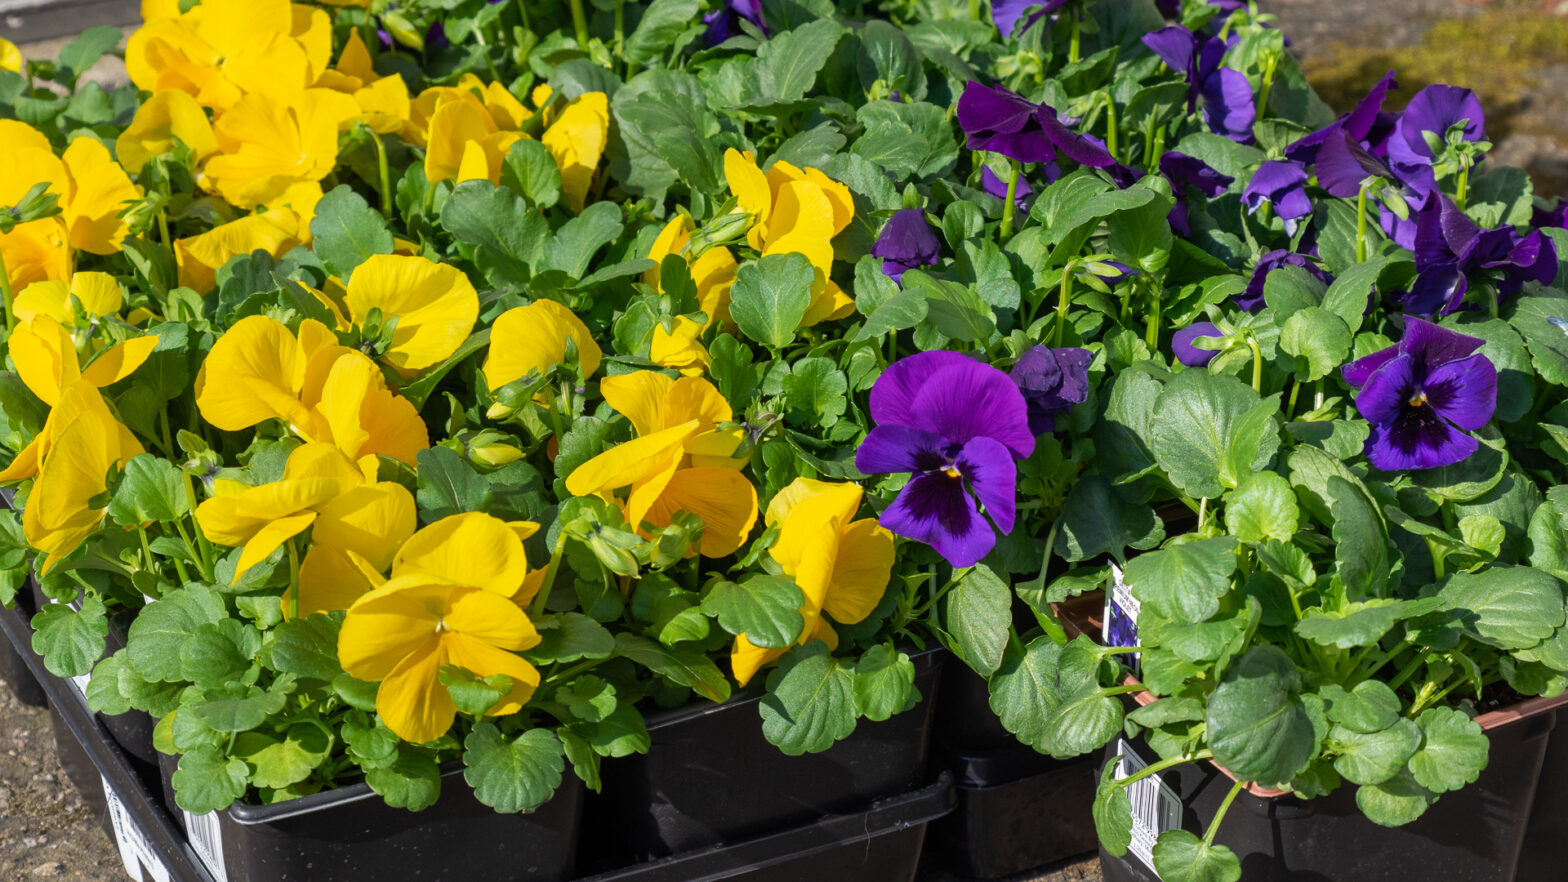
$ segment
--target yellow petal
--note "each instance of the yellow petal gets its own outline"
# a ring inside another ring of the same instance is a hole
[[[353,488],[319,508],[319,517],[314,526],[311,539],[314,546],[354,552],[364,558],[374,570],[381,571],[390,566],[400,546],[414,533],[417,523],[415,500],[408,490],[396,482],[379,482]]]
[[[834,620],[843,624],[855,624],[865,619],[880,603],[888,588],[894,557],[894,536],[873,519],[868,518],[850,523],[843,531],[828,593],[823,608]]]
[[[259,38],[280,34],[288,35],[294,25],[289,0],[204,0],[200,7],[201,12],[196,29],[198,35],[222,54],[233,54]]]
[[[743,468],[749,461],[749,455],[736,455],[745,437],[746,429],[738,427],[727,430],[714,430],[697,435],[688,441],[684,449],[691,467],[704,467],[738,469]]]
[[[304,50],[310,65],[310,81],[314,80],[327,68],[331,58],[333,27],[332,19],[325,11],[301,4],[291,3],[291,24],[289,34]],[[352,32],[356,37],[358,31]]]
[[[656,265],[644,273],[643,282],[660,291],[660,264],[664,257],[674,254],[679,254],[689,245],[690,235],[688,227],[688,219],[683,215],[677,215],[669,220],[656,237],[646,257]]]
[[[308,528],[317,516],[315,512],[304,512],[271,521],[257,531],[245,545],[237,562],[233,581],[237,582],[250,568],[260,563],[291,538]]]
[[[729,249],[721,246],[706,251],[691,266],[691,272],[697,287],[700,307],[708,317],[705,329],[716,324],[727,327],[734,326],[729,312],[730,294],[738,268],[738,264]]]
[[[205,293],[215,288],[215,272],[234,256],[262,250],[277,258],[298,243],[295,233],[281,224],[278,214],[270,212],[250,215],[219,226],[197,236],[176,240],[175,247],[180,285]]]
[[[573,211],[580,214],[584,206],[588,190],[608,139],[609,115],[607,95],[599,92],[583,93],[574,99],[542,135],[540,140],[556,161],[562,176],[562,188]]]
[[[479,296],[465,274],[455,267],[431,262],[422,258],[393,255],[373,255],[355,270],[348,285],[346,300],[352,322],[362,324],[371,309],[380,309],[384,319],[398,318],[386,360],[403,371],[417,371],[443,361],[457,350],[472,330],[479,313]]]
[[[676,512],[683,511],[699,516],[703,521],[700,553],[708,557],[722,557],[734,553],[747,538],[756,520],[758,512],[755,486],[736,469],[688,468],[676,472],[653,507],[649,511],[646,519],[657,526],[667,526]]]
[[[17,46],[4,38],[0,38],[0,69],[16,72],[20,72],[25,64],[25,59]]]
[[[666,404],[666,419],[672,423],[696,419],[699,423],[699,431],[710,431],[715,425],[732,419],[732,410],[720,392],[706,379],[695,377],[681,377],[671,385]]]
[[[601,364],[602,352],[581,320],[566,307],[554,301],[541,299],[527,305],[510,309],[497,318],[492,328],[491,340],[483,371],[491,391],[532,373],[543,373],[565,361],[567,339],[575,344],[584,375],[592,376]]]
[[[306,443],[294,449],[286,460],[283,477],[287,481],[299,481],[309,479],[321,479],[336,482],[342,489],[334,491],[334,495],[365,482],[366,478],[353,460],[333,445],[326,443]]]
[[[738,685],[745,686],[760,668],[782,656],[786,649],[764,649],[751,644],[744,635],[736,637],[731,656],[732,673]]]
[[[381,683],[377,696],[377,711],[386,726],[405,741],[415,744],[423,743],[439,737],[449,730],[455,718],[456,707],[445,687],[439,680],[440,666],[446,662],[442,637],[434,637],[398,664]]]
[[[855,308],[854,301],[834,282],[829,280],[814,289],[812,300],[801,322],[801,327],[809,327],[823,321],[843,318],[853,313]]]
[[[471,98],[445,102],[439,105],[430,119],[428,141],[425,158],[425,169],[428,180],[433,183],[451,179],[460,174],[467,145],[471,142],[476,142],[495,131],[494,124],[477,99]]]
[[[579,465],[566,479],[567,490],[574,496],[587,496],[603,490],[612,490],[641,482],[665,469],[671,456],[678,457],[685,442],[698,428],[697,421],[691,421],[620,444]]]
[[[636,371],[630,373],[607,377],[600,382],[600,392],[606,402],[617,412],[628,418],[639,436],[651,435],[668,427],[671,423],[666,411],[666,402],[676,380],[656,371]]]
[[[77,381],[80,376],[78,359],[70,333],[48,316],[38,316],[30,323],[16,326],[8,342],[11,357],[24,384],[43,402],[52,406],[58,403],[62,390]]]
[[[363,595],[350,606],[339,633],[337,653],[345,671],[356,678],[375,681],[384,678],[406,657],[426,647],[438,633],[438,623],[446,612],[453,588],[449,586],[431,584],[420,578],[394,579]]]
[[[158,343],[158,335],[147,335],[122,342],[100,353],[82,372],[82,378],[100,388],[111,384],[130,375],[152,354]]]
[[[819,170],[812,168],[805,171],[806,179],[816,184],[821,190],[832,206],[833,212],[832,231],[835,236],[844,230],[854,218],[854,204],[850,190],[845,184],[832,180]]]
[[[116,140],[116,156],[124,168],[132,174],[138,174],[152,157],[171,153],[177,143],[183,143],[192,153],[198,164],[217,150],[216,138],[206,113],[190,94],[178,90],[165,90],[153,95],[137,111],[129,127]]]
[[[62,280],[46,280],[32,283],[17,295],[13,305],[13,311],[19,322],[30,323],[36,316],[43,315],[63,325],[73,323],[74,314],[70,304],[70,284]],[[77,273],[78,276],[103,274]]]
[[[72,247],[98,254],[112,254],[118,252],[126,231],[125,220],[119,216],[129,202],[140,198],[141,193],[102,143],[91,137],[77,137],[64,151],[62,158],[70,184],[70,197],[62,205],[62,216],[66,222]]]
[[[655,323],[650,348],[649,360],[663,367],[677,370],[689,377],[699,376],[707,369],[710,360],[708,352],[699,339],[703,329],[702,325],[685,316],[677,316],[674,320],[674,333],[666,332],[662,323]]]
[[[529,701],[540,682],[540,675],[536,668],[525,659],[461,632],[446,635],[444,640],[448,663],[461,667],[480,677],[504,675],[512,679],[512,688],[486,712],[491,716],[502,716],[518,712]]]
[[[806,478],[797,478],[773,496],[766,511],[765,522],[769,527],[774,526],[784,521],[799,504],[807,499],[836,492],[835,488],[846,487],[860,490],[857,484],[838,484]],[[852,516],[859,505],[861,496],[857,493],[845,516]]]
[[[767,225],[772,206],[772,195],[768,180],[755,163],[731,147],[725,151],[724,162],[726,177],[730,191],[737,197],[739,209],[754,216],[758,224]]]
[[[470,638],[504,649],[521,650],[537,645],[541,640],[534,626],[523,611],[507,597],[483,590],[458,589],[453,592],[451,604],[443,619],[447,627]]]
[[[411,102],[406,83],[401,76],[395,74],[374,80],[352,94],[359,107],[363,119],[370,128],[379,134],[389,134],[399,131],[405,124],[411,113]]]
[[[296,339],[283,324],[267,316],[249,316],[237,322],[214,343],[201,368],[195,386],[197,405],[204,419],[217,428],[227,431],[237,431],[271,418],[280,418],[293,425],[304,425],[310,422],[309,413],[299,399],[305,376],[305,365],[299,357]]]
[[[70,283],[69,294],[77,299],[86,315],[98,317],[114,315],[120,311],[123,303],[123,292],[119,283],[113,276],[101,272],[83,271],[75,274]]]
[[[46,572],[98,529],[104,510],[90,507],[89,501],[105,494],[109,467],[142,451],[133,439],[125,441],[122,426],[113,418],[96,389],[80,381],[66,388],[52,417],[56,422],[51,447],[41,466],[24,510],[23,527],[30,545],[47,556],[43,567]]]
[[[481,513],[465,513],[447,517],[421,529],[404,543],[393,560],[393,573],[423,573],[454,585],[467,585],[509,597],[516,592],[527,574],[528,566],[521,538],[511,525],[490,515]]]
[[[350,31],[336,66],[339,71],[358,79],[363,83],[368,83],[377,78],[367,46],[361,38],[358,28],[350,29]]]
[[[0,252],[3,256],[12,291],[19,291],[35,281],[69,279],[72,269],[72,255],[63,221],[58,217],[50,217],[18,225],[9,233],[0,234]]]
[[[350,558],[351,553],[314,543],[306,554],[300,567],[298,592],[299,614],[303,617],[316,613],[347,609],[360,597],[377,587],[376,583],[367,577],[368,562],[363,568]],[[289,611],[289,600],[286,594],[281,600],[286,616]]]

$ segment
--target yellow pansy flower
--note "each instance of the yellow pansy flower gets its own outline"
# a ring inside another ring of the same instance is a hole
[[[450,357],[469,336],[479,315],[479,296],[465,274],[455,267],[431,262],[421,257],[394,255],[373,255],[352,272],[345,297],[350,322],[362,326],[372,308],[380,311],[383,321],[398,319],[384,360],[406,373],[416,372]]]
[[[81,315],[89,319],[118,314],[123,304],[123,291],[118,281],[108,273],[85,271],[74,274],[70,281],[54,280],[35,282],[29,285],[18,294],[13,305],[13,312],[20,322],[32,322],[36,316],[46,316],[63,325],[78,324],[78,305]]]
[[[16,292],[37,281],[70,279],[72,271],[72,252],[64,222],[57,216],[17,225],[10,233],[0,234],[0,254],[3,258],[11,289]]]
[[[375,133],[384,134],[401,131],[411,115],[411,99],[405,82],[399,74],[378,77],[374,70],[369,52],[357,29],[350,31],[336,67],[323,72],[315,85],[353,96],[360,108],[360,117]]]
[[[153,157],[171,153],[179,142],[189,148],[197,164],[218,150],[216,137],[205,110],[186,91],[166,90],[154,95],[138,108],[131,123],[116,141],[116,154],[123,167],[132,174],[138,174]]]
[[[176,240],[174,244],[179,284],[204,294],[214,289],[216,271],[234,257],[261,249],[276,258],[300,243],[299,216],[286,209],[275,209],[246,216],[218,226],[199,235]]]
[[[628,487],[624,502],[627,520],[641,532],[644,522],[665,528],[680,510],[697,515],[704,521],[699,553],[716,558],[733,553],[750,533],[757,516],[756,488],[738,470],[745,461],[728,458],[741,440],[738,432],[718,430],[717,425],[732,420],[731,408],[710,382],[694,377],[671,378],[655,372],[643,371],[603,379],[599,386],[607,403],[630,420],[639,437],[607,450],[576,468],[566,479],[566,489],[573,495],[612,498],[611,493]]]
[[[198,504],[195,517],[207,539],[220,545],[243,548],[235,570],[234,581],[289,540],[314,524],[317,540],[338,548],[359,547],[374,553],[386,540],[366,534],[365,530],[398,524],[405,513],[412,518],[413,502],[405,488],[394,482],[373,482],[376,461],[370,459],[358,464],[330,443],[306,443],[289,454],[281,480],[254,487],[230,480],[215,481],[215,496]]]
[[[838,636],[823,614],[842,624],[855,624],[865,619],[880,602],[886,590],[894,560],[894,536],[873,518],[854,520],[862,499],[862,487],[851,483],[834,483],[798,478],[771,500],[766,515],[766,524],[779,527],[778,538],[768,553],[800,588],[806,600],[800,610],[805,621],[797,645],[817,638],[836,648]],[[745,685],[761,667],[783,655],[784,649],[764,649],[753,645],[743,635],[736,638],[732,651],[732,670],[739,685]]]
[[[287,102],[262,94],[247,95],[219,117],[214,128],[219,153],[207,161],[204,170],[206,186],[232,204],[242,208],[273,204],[293,186],[304,182],[317,183],[336,167],[338,131],[359,113],[359,107],[351,97],[326,89],[309,89]]]
[[[25,59],[17,46],[4,38],[0,38],[0,69],[16,72],[20,72],[25,64]]]
[[[584,377],[591,377],[598,371],[603,353],[581,320],[566,307],[554,301],[539,299],[530,304],[508,310],[498,317],[492,326],[489,350],[482,370],[491,391],[531,374],[542,374],[565,362],[568,339],[575,344]]]
[[[579,213],[583,210],[587,194],[608,140],[609,121],[608,98],[605,93],[593,92],[583,94],[571,101],[547,127],[540,139],[555,160],[562,174],[562,190],[574,212]]]
[[[98,391],[89,383],[77,382],[64,389],[44,431],[50,439],[23,512],[23,531],[30,545],[45,556],[42,570],[46,573],[100,527],[106,509],[90,507],[93,500],[107,496],[107,477],[111,468],[144,451],[132,435],[113,417]]]
[[[83,380],[96,388],[102,388],[128,376],[146,360],[158,343],[157,335],[148,335],[128,340],[104,350],[84,369],[80,365],[72,333],[48,315],[37,315],[29,322],[18,324],[8,340],[9,353],[20,378],[39,399],[52,406],[57,403],[63,390],[79,380]]]
[[[708,352],[699,339],[703,330],[702,325],[685,316],[677,316],[672,320],[673,332],[667,332],[662,322],[656,323],[653,329],[649,359],[662,367],[678,370],[685,376],[700,376],[708,367],[710,360]]]
[[[444,519],[416,533],[399,553],[390,578],[350,605],[339,634],[338,653],[345,672],[362,680],[379,681],[376,710],[389,729],[410,743],[426,743],[449,731],[457,710],[438,675],[443,665],[455,665],[481,677],[504,675],[511,679],[513,688],[486,712],[494,717],[518,712],[528,702],[541,679],[537,670],[514,652],[536,646],[541,638],[514,598],[526,577],[526,564],[517,554],[507,554],[503,563],[495,555],[508,552],[508,533],[518,553],[521,547],[512,528],[487,514],[466,514]]]
[[[427,429],[410,401],[391,392],[375,363],[361,352],[339,345],[333,332],[315,319],[303,320],[297,336],[284,325],[267,316],[249,316],[232,325],[212,346],[196,378],[195,389],[199,411],[208,423],[225,431],[239,431],[269,419],[279,419],[303,441],[331,442],[355,461],[367,455],[385,455],[412,465],[418,451],[429,446]]]
[[[734,326],[729,314],[730,293],[738,266],[733,254],[726,246],[712,247],[692,261],[687,253],[690,243],[691,230],[689,218],[682,215],[671,219],[657,236],[647,257],[656,264],[644,274],[643,281],[657,290],[661,287],[659,266],[664,257],[673,254],[687,256],[689,270],[696,285],[701,308],[708,317],[703,330],[718,324],[727,327]]]
[[[427,178],[433,183],[453,179],[458,183],[468,180],[483,179],[495,184],[499,182],[503,162],[512,145],[524,137],[521,132],[502,130],[475,96],[464,92],[462,97],[440,103],[431,117],[424,166]]]
[[[738,209],[754,217],[747,242],[762,255],[800,253],[808,259],[816,271],[813,298],[801,325],[810,326],[824,320],[841,318],[853,313],[854,303],[830,278],[833,256],[832,239],[852,222],[855,210],[849,189],[816,169],[802,170],[784,161],[775,162],[765,174],[750,156],[730,148],[725,155],[725,173],[731,193],[738,199]]]
[[[113,254],[118,252],[126,232],[126,222],[120,215],[126,203],[140,198],[142,193],[102,143],[91,137],[78,137],[70,143],[62,156],[68,183],[68,195],[61,201],[62,217],[67,225],[70,243],[75,248],[97,254]]]

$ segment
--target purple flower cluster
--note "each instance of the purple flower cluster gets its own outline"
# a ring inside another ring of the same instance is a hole
[[[1516,293],[1527,280],[1549,285],[1557,273],[1557,254],[1553,242],[1538,229],[1523,235],[1510,225],[1482,230],[1446,195],[1436,191],[1417,217],[1414,251],[1418,274],[1402,304],[1409,312],[1448,314],[1460,309],[1474,279],[1493,280],[1497,299]]]
[[[1184,74],[1188,83],[1188,113],[1193,112],[1201,105],[1203,115],[1211,130],[1239,142],[1249,141],[1256,116],[1252,88],[1244,73],[1222,65],[1228,47],[1225,41],[1217,37],[1204,40],[1185,27],[1173,25],[1143,37],[1141,41],[1173,70]]]
[[[1138,178],[1137,171],[1117,162],[1100,139],[1075,132],[1062,121],[1055,110],[1047,105],[1034,103],[1003,87],[969,82],[958,101],[957,120],[968,137],[967,144],[972,149],[999,153],[1020,162],[1049,164],[1062,155],[1084,166],[1106,169],[1124,187]]]

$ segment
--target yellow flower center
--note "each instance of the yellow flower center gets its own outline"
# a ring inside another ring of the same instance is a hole
[[[955,464],[950,464],[944,469],[944,473],[948,478],[961,478],[961,473]]]
[[[1408,404],[1413,407],[1423,407],[1427,402],[1427,396],[1425,392],[1419,390],[1408,399]]]

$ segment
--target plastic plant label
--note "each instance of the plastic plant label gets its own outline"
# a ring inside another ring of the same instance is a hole
[[[192,849],[197,855],[217,882],[226,882],[227,876],[224,860],[219,816],[215,811],[200,815],[193,815],[187,811],[182,811],[184,823]]]
[[[152,845],[130,814],[106,778],[101,778],[107,811],[124,868],[128,876],[136,882],[143,882],[150,877],[155,882],[171,882],[171,873],[158,856]]]
[[[1138,619],[1141,605],[1125,583],[1121,568],[1111,563],[1111,581],[1110,590],[1106,592],[1101,643],[1106,646],[1138,646]],[[1137,653],[1119,655],[1115,657],[1136,675],[1141,671]]]
[[[1180,828],[1182,819],[1183,807],[1177,794],[1162,781],[1160,774],[1152,774],[1135,782],[1126,788],[1132,807],[1132,823],[1131,840],[1128,851],[1159,877],[1153,863],[1152,850],[1159,835],[1166,830]],[[1118,762],[1115,774],[1118,780],[1129,777],[1148,765],[1125,738],[1118,738]]]

